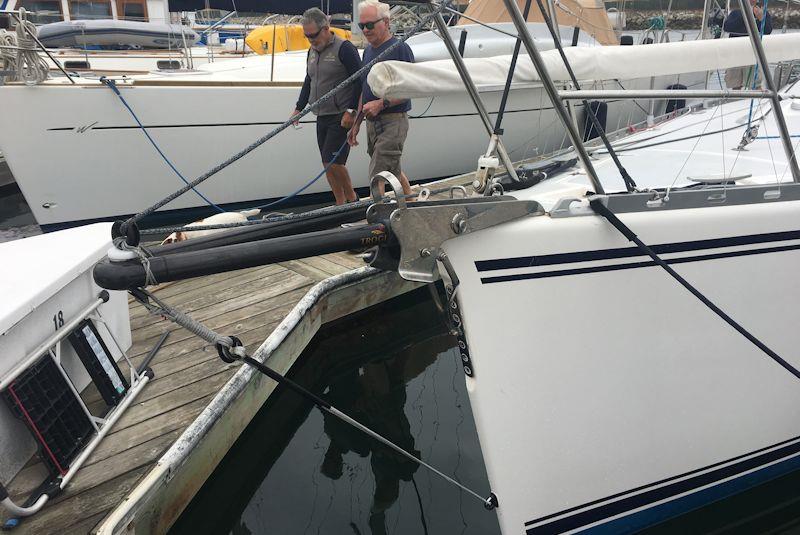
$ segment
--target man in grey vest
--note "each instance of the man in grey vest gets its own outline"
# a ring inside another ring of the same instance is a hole
[[[303,14],[302,22],[304,33],[311,46],[307,58],[307,73],[293,116],[299,113],[309,102],[313,103],[358,70],[361,64],[358,52],[351,42],[341,39],[330,30],[328,17],[318,8],[311,8]],[[361,80],[355,80],[313,111],[317,116],[317,139],[323,165],[327,166],[326,175],[337,205],[357,200],[346,165],[350,147],[347,142],[347,133],[353,124],[361,90]]]

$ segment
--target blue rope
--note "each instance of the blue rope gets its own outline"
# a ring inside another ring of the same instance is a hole
[[[759,37],[762,41],[764,33],[767,17],[768,0],[765,0],[763,14],[763,18],[761,22],[761,26],[759,32]],[[751,98],[750,102],[747,125],[748,130],[750,128],[754,104],[754,99]],[[758,80],[759,68],[758,62],[756,62],[754,69],[754,73],[752,85],[751,89],[755,89],[757,78]]]
[[[185,184],[189,185],[189,183],[175,167],[155,142],[130,106],[121,94],[114,81],[105,77],[101,77],[100,81],[104,83],[115,92],[123,104],[128,110],[142,131],[155,149],[168,165]],[[316,177],[292,193],[268,204],[253,207],[253,208],[264,209],[274,206],[295,197],[307,189],[321,178],[335,162],[347,144],[347,139],[333,155],[331,160]],[[209,205],[221,213],[226,211],[206,198],[203,194],[193,187],[191,189]]]
[[[119,98],[123,104],[128,110],[140,128],[152,145],[167,164],[187,186],[189,183],[166,156],[150,135],[128,103],[121,94],[114,81],[103,76],[99,80],[108,86]],[[221,213],[226,212],[203,195],[203,194],[193,187],[191,189],[209,205]]]
[[[274,206],[292,198],[300,194],[320,179],[335,162],[337,158],[344,149],[348,142],[346,140],[334,154],[330,161],[317,176],[300,188],[292,193],[282,198],[267,204],[254,207],[262,210]]]

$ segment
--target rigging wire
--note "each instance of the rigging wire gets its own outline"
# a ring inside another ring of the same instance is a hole
[[[488,511],[499,507],[497,496],[493,493],[484,497],[424,461],[338,409],[328,402],[294,381],[274,370],[259,360],[248,355],[240,340],[234,336],[224,336],[186,314],[162,301],[152,293],[143,288],[130,289],[131,295],[145,307],[151,314],[164,316],[206,341],[215,345],[222,360],[228,363],[239,362],[246,364],[284,387],[289,389],[315,405],[321,410],[328,413],[373,438],[409,460],[426,468],[458,488],[479,500]]]
[[[687,155],[683,163],[677,172],[671,184],[666,190],[665,199],[668,199],[672,188],[673,188],[679,179],[681,174],[697,147],[700,141],[704,136],[707,129],[716,115],[717,111],[722,111],[722,107],[718,106],[714,111],[711,117],[705,123],[703,130],[700,135],[696,136],[695,142],[692,148]]]

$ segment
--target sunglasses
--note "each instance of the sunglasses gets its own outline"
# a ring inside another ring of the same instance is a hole
[[[359,28],[363,30],[365,29],[372,30],[374,29],[375,25],[383,20],[384,19],[379,19],[377,20],[364,23],[358,23]]]
[[[305,37],[309,40],[314,39],[320,35],[324,28],[322,28],[313,34],[304,34]]]

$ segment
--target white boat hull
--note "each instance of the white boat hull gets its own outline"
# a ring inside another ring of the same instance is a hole
[[[184,185],[154,150],[116,95],[109,88],[90,80],[75,85],[53,82],[34,87],[9,85],[3,89],[6,112],[0,115],[0,147],[40,226],[50,229],[136,213]],[[198,177],[282,123],[294,107],[300,86],[259,82],[202,82],[202,75],[196,75],[197,83],[184,79],[173,83],[163,78],[152,84],[120,85],[121,92],[160,147],[188,181]],[[321,172],[322,166],[318,156],[314,119],[307,116],[301,130],[287,130],[202,184],[198,189],[216,204],[250,203],[288,196]],[[404,151],[403,168],[413,181],[428,179],[474,170],[478,156],[485,151],[489,139],[465,94],[414,100],[410,130]],[[563,130],[538,86],[513,90],[504,122],[506,145],[515,161],[560,148],[566,142]],[[628,101],[609,103],[608,129],[615,129],[644,119],[643,103]],[[348,165],[355,187],[366,187],[368,162],[363,131],[360,146],[352,150]],[[198,196],[190,192],[166,206],[168,218],[175,211],[206,206]],[[501,87],[483,93],[488,110],[498,110]],[[324,178],[306,190],[303,195],[329,192]],[[689,86],[702,84],[704,75],[687,75],[679,79]],[[650,87],[650,79],[623,82],[626,87]],[[656,80],[656,89],[675,83],[676,76]]]
[[[609,532],[627,532],[698,505],[699,493],[721,497],[743,489],[761,476],[768,478],[800,466],[800,382],[730,327],[641,253],[601,216],[556,219],[546,215],[513,222],[444,243],[460,279],[458,297],[475,376],[466,380],[491,485],[500,502],[498,513],[503,533],[559,533],[601,526]],[[796,276],[800,263],[800,200],[740,206],[629,213],[618,216],[647,244],[661,247],[665,259],[675,261],[675,269],[736,320],[794,366],[800,367],[800,335],[794,323],[800,284]]]

